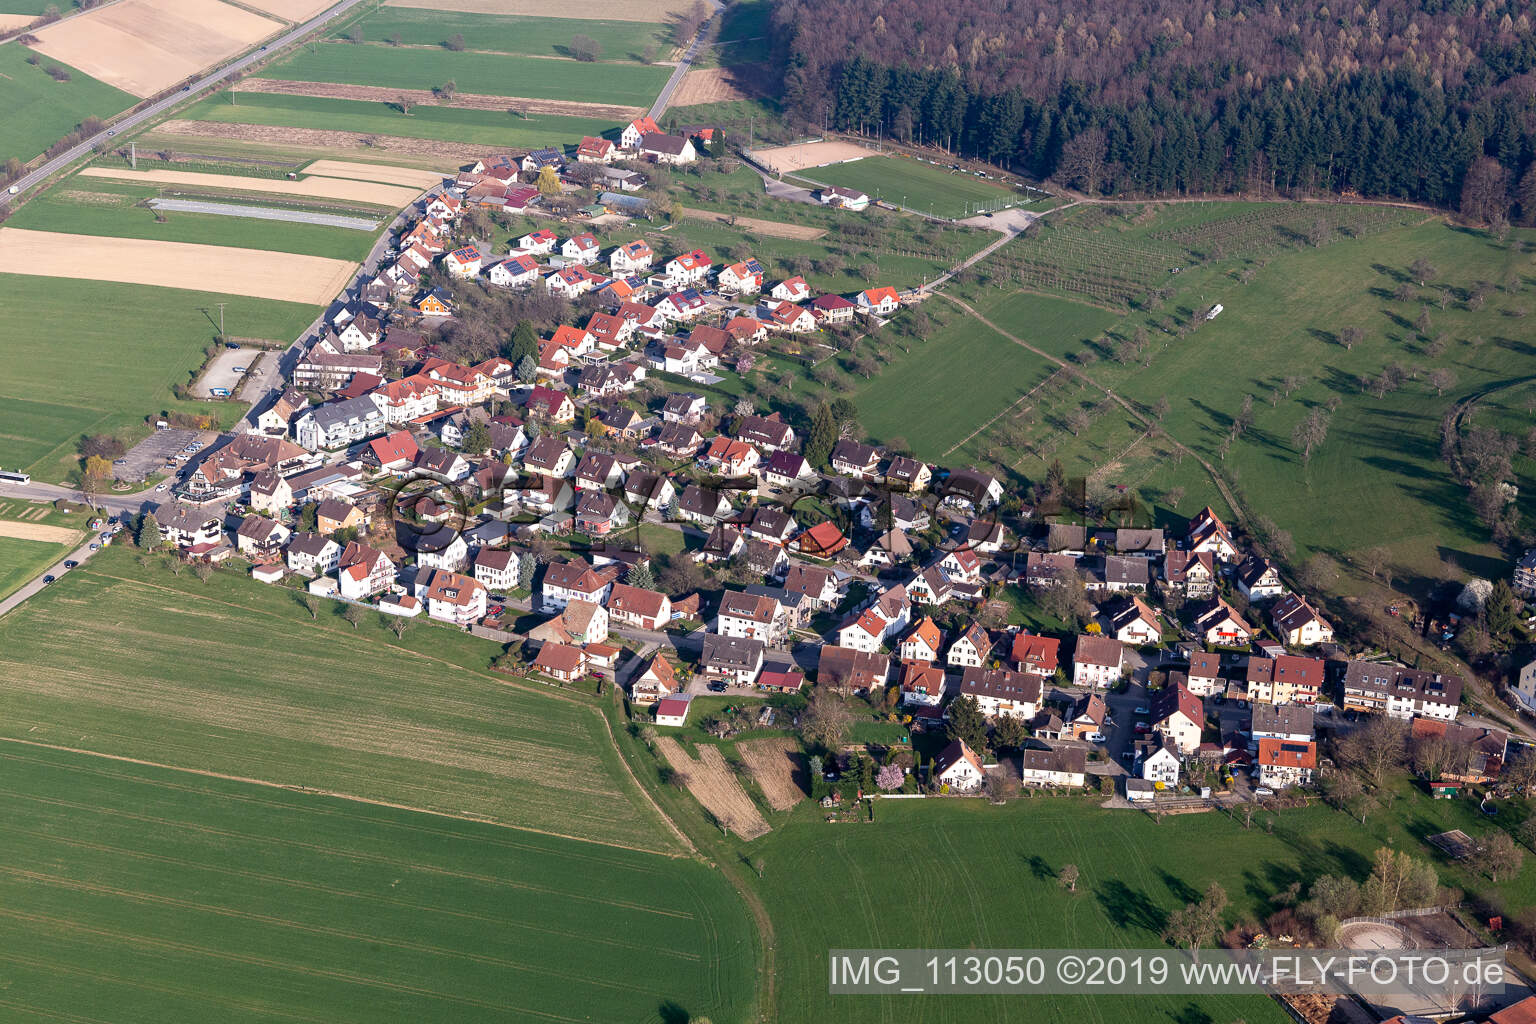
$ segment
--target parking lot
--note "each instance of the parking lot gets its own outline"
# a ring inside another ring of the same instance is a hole
[[[192,388],[194,396],[200,398],[226,398],[233,395],[238,384],[256,359],[260,357],[262,351],[255,349],[231,349],[225,348],[216,355]]]
[[[113,469],[115,478],[127,482],[139,482],[149,477],[166,472],[165,465],[168,460],[173,460],[187,446],[203,437],[203,432],[190,429],[171,428],[154,432],[114,462]]]

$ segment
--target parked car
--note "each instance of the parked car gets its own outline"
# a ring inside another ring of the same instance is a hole
[[[94,542],[90,544],[90,550],[94,551],[100,549],[100,544]]]
[[[1139,715],[1146,715],[1150,713],[1150,709],[1149,706],[1139,706],[1134,709],[1134,714]]]
[[[78,566],[78,562],[74,560],[68,560],[63,563],[63,567],[66,569],[72,569]]]
[[[1136,722],[1134,730],[1137,735],[1148,733],[1150,730],[1150,726],[1145,722]]]
[[[722,681],[717,680],[709,682],[707,688],[713,692],[725,692],[728,688],[726,683]]]
[[[51,575],[47,575],[43,577],[43,582],[45,585],[53,583],[55,580],[55,576]]]
[[[1274,795],[1274,791],[1270,788],[1261,786],[1254,789],[1254,795],[1262,797]]]
[[[1095,732],[1094,733],[1088,734],[1086,738],[1088,742],[1097,744],[1106,742],[1107,737],[1103,733]]]

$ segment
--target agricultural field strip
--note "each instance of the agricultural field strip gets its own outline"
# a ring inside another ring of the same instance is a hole
[[[181,199],[153,198],[148,201],[152,209],[173,212],[181,212],[305,224],[349,230],[376,232],[379,228],[379,221],[323,213]]]
[[[141,98],[151,96],[281,31],[285,23],[217,0],[119,0],[37,30],[34,50],[77,68],[96,79]]]
[[[208,289],[220,293],[320,305],[330,302],[350,280],[358,264],[340,260],[262,250],[154,240],[69,234],[0,227],[0,272],[180,288],[191,280]]]
[[[505,114],[514,109],[525,115],[552,114],[598,118],[625,122],[646,109],[639,106],[562,99],[460,92],[445,100],[432,90],[262,78],[246,78],[233,91],[246,95],[294,96],[384,104],[400,111],[400,100],[409,100],[416,108],[425,107],[489,111]]]
[[[785,738],[771,738],[737,742],[737,749],[773,809],[781,811],[789,810],[805,798],[805,794],[793,780],[797,760],[802,767],[805,759],[796,740]]]
[[[299,180],[275,179],[167,170],[134,170],[105,167],[87,167],[78,172],[80,177],[103,178],[132,182],[191,186],[231,192],[280,194],[311,198],[344,200],[397,209],[413,203],[422,190],[386,184],[318,176]]]
[[[83,537],[83,531],[79,530],[30,522],[20,522],[8,520],[0,520],[0,537],[28,540],[65,545],[72,543]]]
[[[269,701],[242,699],[222,689],[190,694],[168,691],[169,684],[100,682],[100,670],[65,666],[53,673],[57,685],[47,691],[23,688],[16,693],[33,702],[61,701],[60,708],[79,709],[82,695],[101,701],[90,706],[117,710],[89,724],[98,746],[108,740],[122,748],[112,756],[131,755],[143,750],[143,734],[123,721],[129,703],[144,711],[146,722],[196,723],[193,746],[179,743],[163,730],[154,743],[157,755],[184,759],[189,770],[219,769],[211,774],[223,774],[230,754],[211,766],[204,732],[209,725],[230,724],[297,743],[325,745],[322,749],[351,753],[353,761],[366,756],[388,756],[393,790],[414,793],[417,807],[483,820],[494,809],[490,820],[533,831],[549,831],[505,820],[506,797],[490,784],[493,778],[518,779],[532,783],[533,789],[519,790],[514,805],[569,825],[578,823],[594,831],[590,834],[548,833],[617,846],[632,845],[634,831],[615,832],[617,810],[635,811],[631,803],[613,804],[626,795],[611,785],[579,784],[576,779],[607,777],[591,752],[599,737],[587,731],[575,736],[557,732],[524,741],[509,742],[494,735],[472,735],[463,729],[429,728],[418,720],[433,716],[472,726],[482,723],[486,707],[442,692],[430,701],[423,693],[401,694],[396,702],[417,719],[391,722],[379,715],[347,714],[349,722],[377,729],[331,728],[333,715],[322,709],[310,711],[297,705],[275,706]],[[173,650],[178,637],[132,629],[125,623],[117,623],[119,639],[131,639],[125,652],[121,643],[113,645],[114,655],[159,648]],[[468,777],[455,773],[461,787],[452,805],[444,807],[443,777],[420,780],[421,772],[401,776],[407,761],[476,773]],[[336,678],[334,659],[317,654],[310,657],[289,656],[296,671],[316,680]],[[217,664],[229,663],[252,639],[229,639],[227,656],[203,642],[196,657]],[[323,684],[315,681],[304,689],[311,698],[355,699],[358,694],[343,683]],[[28,678],[29,670],[24,663],[0,661],[0,687]],[[25,737],[56,725],[52,716],[34,720],[28,713],[25,727],[12,720],[10,731]],[[276,758],[276,764],[267,764],[268,751],[251,754],[260,770],[281,776],[294,770],[287,758]],[[52,636],[79,632],[78,619],[70,613],[50,623]],[[331,634],[337,647],[378,652],[367,641],[337,634]],[[596,714],[578,702],[569,702],[570,711],[581,716],[587,729],[597,728],[588,715]],[[154,691],[154,700],[118,701],[124,690]],[[210,719],[203,705],[239,711],[235,718]],[[574,806],[560,794],[601,799],[602,805]],[[442,761],[425,760],[421,743],[424,737],[433,741],[429,751]],[[235,768],[235,778],[248,778],[250,765]],[[184,713],[180,719],[165,719],[168,707]],[[199,615],[198,608],[181,607],[177,615]],[[467,815],[461,811],[472,802],[482,805]],[[226,616],[202,616],[219,620],[229,630]],[[21,705],[13,699],[12,710],[21,717]],[[516,765],[507,763],[517,754],[526,755]],[[339,781],[358,783],[344,771]],[[315,789],[317,780],[306,779],[303,786]],[[377,795],[358,794],[357,799],[376,800]],[[486,680],[501,688],[508,684],[500,680]],[[146,666],[147,677],[161,678]],[[408,650],[395,648],[400,655],[412,655]],[[351,770],[368,770],[361,763]],[[551,773],[550,763],[562,766]],[[290,784],[270,781],[279,788]]]
[[[367,181],[411,187],[423,191],[443,183],[444,175],[430,171],[406,167],[325,159],[312,162],[303,168],[303,174],[363,181]]]
[[[557,11],[560,18],[664,23],[670,14],[687,10],[687,0],[606,0],[602,4],[564,6]],[[550,7],[538,0],[386,0],[383,6],[477,14],[547,17],[552,13]]]
[[[673,737],[662,737],[656,742],[673,770],[683,774],[690,793],[725,826],[742,838],[752,840],[768,833],[770,828],[755,805],[736,779],[718,747],[707,744],[698,747],[698,758],[691,757]]]

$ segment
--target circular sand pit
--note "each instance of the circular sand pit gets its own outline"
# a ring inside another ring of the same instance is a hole
[[[1337,940],[1339,946],[1346,949],[1363,950],[1392,950],[1413,948],[1413,942],[1402,929],[1383,921],[1358,920],[1342,923],[1338,929]]]

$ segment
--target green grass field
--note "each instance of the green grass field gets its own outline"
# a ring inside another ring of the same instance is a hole
[[[845,186],[863,191],[875,199],[883,199],[922,212],[930,212],[936,216],[956,218],[965,216],[984,206],[995,208],[1023,201],[1023,194],[999,185],[910,158],[876,156],[850,162],[806,169],[795,176],[821,184]]]
[[[241,93],[234,102],[227,92],[189,108],[185,117],[195,120],[342,131],[479,144],[496,147],[519,148],[574,145],[583,135],[599,135],[616,127],[614,123],[598,119],[537,115],[525,119],[502,112],[428,106],[415,107],[408,116],[383,103],[250,93]]]
[[[36,230],[220,245],[302,254],[359,262],[367,256],[378,233],[308,224],[188,212],[164,211],[165,223],[157,222],[152,209],[136,205],[140,200],[158,194],[156,189],[76,177],[23,205],[7,222],[8,226]],[[82,201],[81,192],[89,196],[89,201]],[[257,201],[246,205],[268,205]]]
[[[28,329],[0,332],[0,358],[10,369],[0,380],[0,436],[7,450],[7,468],[21,468],[46,481],[61,481],[75,464],[75,445],[81,434],[144,431],[144,417],[172,407],[217,412],[233,406],[177,405],[169,388],[202,360],[202,352],[218,332],[215,302],[226,301],[226,324],[230,334],[289,341],[315,317],[315,307],[234,296],[102,282],[0,274],[0,307],[26,311]]]
[[[375,614],[358,630],[341,619],[339,604],[327,602],[315,622],[289,590],[260,588],[236,571],[209,581],[139,568],[126,548],[110,548],[0,623],[0,706],[6,709],[0,733],[109,753],[488,819],[562,835],[667,852],[676,848],[636,790],[613,772],[601,718],[579,701],[508,686],[486,669],[501,646],[421,622],[397,642]],[[283,652],[259,669],[251,651]]]
[[[336,36],[349,35],[354,28],[361,29],[365,42],[383,44],[397,34],[402,45],[443,46],[455,33],[463,36],[468,50],[546,57],[571,57],[570,44],[574,35],[585,35],[600,44],[602,61],[640,61],[646,45],[654,45],[664,53],[666,26],[654,23],[509,16],[384,7],[353,23]]]
[[[46,0],[0,0],[0,13],[41,15],[51,6],[58,6]]]
[[[69,549],[64,545],[46,542],[0,536],[0,599],[5,598],[34,577],[50,564],[65,555]]]
[[[7,114],[0,122],[0,162],[12,156],[26,162],[46,150],[53,142],[67,134],[88,116],[109,117],[135,104],[136,98],[67,67],[71,77],[68,82],[55,81],[44,69],[61,63],[37,54],[39,65],[28,65],[27,60],[34,52],[16,42],[0,43],[0,102]],[[41,13],[22,9],[13,13]]]
[[[169,1020],[486,1021],[657,1021],[692,1013],[726,1022],[747,1019],[755,961],[752,925],[725,881],[701,863],[1,741],[0,958],[7,978],[0,1004],[7,1018],[153,1022]]]
[[[1536,374],[1524,323],[1536,280],[1521,232],[1505,243],[1408,212],[1241,204],[1192,204],[1145,213],[1129,207],[1117,216],[1075,210],[1063,216],[1088,218],[1096,247],[1062,246],[1063,279],[1076,289],[1088,276],[1088,259],[1171,289],[1157,307],[1109,312],[1086,372],[1146,411],[1167,396],[1164,430],[1215,465],[1252,515],[1268,515],[1295,538],[1298,561],[1317,550],[1348,563],[1368,547],[1387,546],[1397,582],[1417,597],[1448,574],[1502,575],[1508,567],[1439,457],[1439,421],[1453,402]],[[1018,486],[1042,476],[1051,458],[1061,457],[1070,474],[1089,474],[1138,489],[1168,523],[1219,497],[1208,475],[1091,389],[1062,388],[1031,415],[1001,424],[957,453],[1011,475]],[[1018,273],[1034,274],[1014,249],[1043,243],[1028,239],[1005,247],[960,292],[1000,327],[1031,340],[1041,297],[1019,288]],[[1304,466],[1291,435],[1310,410],[1335,402],[1326,440]],[[1254,396],[1254,426],[1222,457],[1221,447],[1246,394]],[[1113,349],[1141,328],[1148,332],[1150,360],[1116,361]],[[1395,363],[1405,376],[1397,391],[1375,396],[1361,385]],[[1171,330],[1213,301],[1226,307],[1217,319],[1182,337]],[[1522,408],[1489,416],[1522,438],[1530,421]],[[1318,244],[1286,237],[1327,218],[1334,224]],[[1436,274],[1422,285],[1408,279],[1408,267],[1419,257],[1433,265]],[[1088,428],[1075,434],[1065,427],[1078,408],[1089,414]],[[1351,349],[1339,341],[1345,327],[1360,327],[1365,337]],[[1451,384],[1438,395],[1428,373],[1448,370]],[[1522,487],[1519,501],[1527,516],[1536,512],[1536,497]],[[1081,346],[1041,346],[1060,356],[1079,356]],[[1361,509],[1392,510],[1388,515],[1360,515]],[[1528,477],[1533,468],[1522,458],[1517,469]],[[1169,494],[1184,492],[1176,513]],[[1410,297],[1395,295],[1406,282]]]
[[[431,89],[453,80],[460,92],[504,96],[650,106],[669,75],[669,68],[609,63],[588,64],[574,61],[534,60],[505,54],[460,52],[323,43],[304,47],[288,60],[266,68],[259,77],[398,88]]]
[[[1055,369],[1043,359],[984,326],[956,316],[948,324],[925,338],[909,341],[910,351],[888,344],[881,346],[890,359],[868,380],[850,374],[847,383],[860,410],[860,423],[877,442],[905,441],[920,457],[937,460],[983,423],[1015,402]],[[1114,319],[1108,313],[1064,300],[1034,297],[1023,336],[1044,350],[1075,348],[1098,334]],[[928,303],[935,314],[949,313],[940,299]]]

